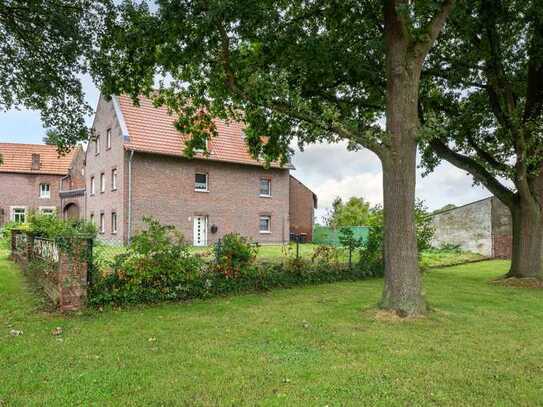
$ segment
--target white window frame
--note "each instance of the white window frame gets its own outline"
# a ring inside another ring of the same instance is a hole
[[[92,176],[90,178],[90,196],[95,195],[95,178],[96,177]]]
[[[108,128],[106,132],[106,149],[111,149],[111,128]]]
[[[100,213],[99,222],[100,220],[99,229],[100,233],[103,234],[105,233],[105,213],[103,212]]]
[[[100,176],[100,193],[104,193],[106,188],[106,182],[105,173],[101,173]]]
[[[118,230],[118,223],[117,225],[118,219],[117,213],[116,211],[112,211],[111,214],[111,232],[112,234],[116,234]]]
[[[209,175],[208,173],[200,172],[196,172],[194,176],[195,176],[194,181],[194,188],[195,192],[209,192]],[[206,177],[205,188],[198,188],[198,184],[196,181],[196,176],[198,176],[199,175],[203,175]]]
[[[259,233],[264,234],[270,234],[271,232],[271,216],[269,215],[260,215],[259,218]],[[261,227],[261,222],[264,218],[265,219],[267,220],[268,228],[267,230],[262,230]]]
[[[205,148],[203,149],[199,148],[195,148],[194,147],[193,152],[198,153],[203,153],[207,151],[208,151],[209,146],[208,141],[209,141],[206,137],[205,144]]]
[[[100,135],[97,135],[95,138],[95,155],[99,155],[100,153],[101,148]]]
[[[39,193],[40,199],[50,199],[51,197],[51,185],[48,183],[40,183],[39,186]],[[44,195],[44,190],[42,188],[45,186],[47,186],[47,190],[45,192],[46,192]]]
[[[39,208],[39,212],[42,214],[56,215],[56,210],[58,209],[54,206],[40,206]]]
[[[26,222],[27,212],[27,207],[25,206],[11,206],[10,209],[10,220],[12,221],[16,221],[15,216],[16,215],[15,212],[17,210],[23,210],[24,212],[23,214],[24,218],[23,222],[19,222],[19,223],[23,223]]]
[[[272,195],[272,181],[270,178],[262,177],[259,180],[259,196],[262,197],[270,198]],[[261,186],[263,181],[266,181],[268,184],[268,193],[266,194],[264,194],[263,195]]]
[[[118,190],[117,189],[117,172],[118,174],[117,168],[113,168],[111,171],[111,187],[112,191]]]

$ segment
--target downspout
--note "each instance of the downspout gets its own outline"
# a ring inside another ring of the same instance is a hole
[[[128,163],[128,212],[127,233],[127,237],[128,243],[130,243],[132,231],[132,163],[134,152],[134,150],[130,150],[130,153]]]

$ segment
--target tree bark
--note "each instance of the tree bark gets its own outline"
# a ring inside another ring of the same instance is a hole
[[[541,209],[538,203],[535,199],[526,199],[519,196],[515,203],[511,209],[513,230],[511,267],[507,277],[515,277],[519,278],[536,277],[543,278],[543,218]]]
[[[387,73],[387,97],[386,126],[389,137],[387,148],[381,158],[383,165],[384,215],[384,253],[385,281],[381,307],[394,312],[403,317],[424,314],[427,309],[422,293],[422,279],[418,264],[418,256],[414,210],[415,206],[417,132],[419,127],[418,108],[418,99],[421,69],[423,57],[417,52],[405,30],[405,26],[396,12],[396,1],[388,0],[385,12],[385,30]]]

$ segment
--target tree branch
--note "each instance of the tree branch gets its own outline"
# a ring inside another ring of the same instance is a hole
[[[424,30],[426,33],[423,40],[419,42],[416,47],[417,53],[421,61],[424,59],[441,32],[445,24],[455,5],[455,0],[445,0],[440,9],[426,26]]]
[[[514,198],[515,194],[509,189],[502,184],[480,164],[471,158],[467,156],[458,153],[449,148],[445,143],[438,139],[432,139],[429,143],[433,151],[441,158],[449,162],[455,166],[468,172],[476,179],[482,183],[485,187],[507,206],[511,208],[514,203]]]

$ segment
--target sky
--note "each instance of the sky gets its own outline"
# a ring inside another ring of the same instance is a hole
[[[365,149],[355,152],[348,152],[345,143],[337,144],[317,144],[306,146],[303,152],[296,148],[293,162],[296,170],[291,173],[318,195],[319,207],[316,213],[317,221],[321,223],[336,196],[346,200],[353,196],[362,197],[373,205],[382,203],[382,174],[380,162],[373,153]],[[443,163],[431,174],[422,178],[422,170],[418,169],[417,190],[417,197],[424,200],[429,209],[434,210],[449,204],[462,205],[491,195],[483,186],[473,186],[473,177],[447,163]],[[41,143],[46,130],[42,127],[39,112],[26,110],[12,110],[0,113],[0,142]],[[88,76],[82,80],[88,103],[94,108],[97,104],[99,93]],[[90,116],[87,121],[89,126],[93,122]]]

